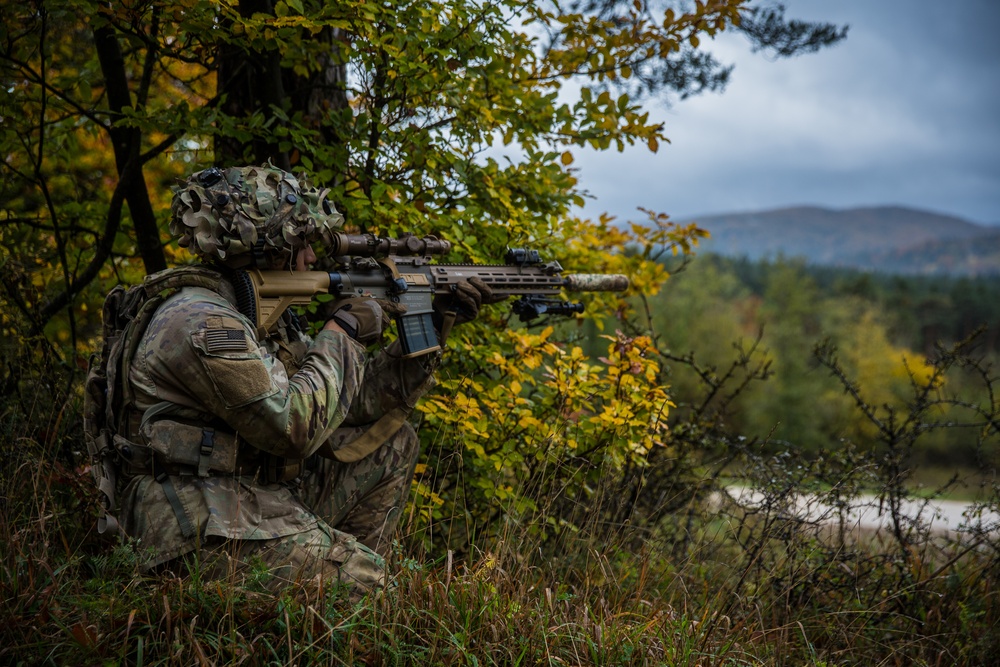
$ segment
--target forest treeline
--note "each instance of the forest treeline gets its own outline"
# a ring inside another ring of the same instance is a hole
[[[773,450],[788,446],[815,453],[850,443],[868,445],[874,436],[870,422],[857,410],[842,383],[820,363],[817,346],[835,346],[838,358],[871,405],[905,409],[913,381],[927,378],[927,360],[941,350],[970,339],[975,351],[994,361],[1000,353],[1000,281],[994,278],[903,276],[809,265],[801,261],[781,258],[755,261],[709,254],[700,256],[673,274],[660,293],[648,301],[652,329],[674,357],[691,359],[699,368],[724,369],[748,351],[756,362],[766,366],[766,379],[733,398],[727,418],[732,431],[767,441]],[[980,460],[975,434],[956,427],[930,434],[915,455],[918,462],[944,466],[975,466]],[[701,380],[691,365],[675,364],[670,367],[670,393],[681,401],[694,395]],[[977,379],[957,370],[946,379],[947,390],[971,399]],[[942,409],[938,417],[945,422],[952,416]]]

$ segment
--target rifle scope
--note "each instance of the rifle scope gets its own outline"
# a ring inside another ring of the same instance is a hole
[[[411,235],[404,235],[398,238],[379,237],[373,234],[357,234],[335,233],[329,248],[329,253],[334,256],[366,256],[371,257],[444,255],[450,250],[452,244],[448,241],[429,236],[421,238]]]

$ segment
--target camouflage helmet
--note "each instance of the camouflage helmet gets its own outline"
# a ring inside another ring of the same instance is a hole
[[[174,189],[170,232],[179,238],[179,245],[189,249],[204,261],[215,261],[234,266],[241,266],[254,262],[262,268],[272,268],[282,260],[290,261],[296,252],[314,242],[329,244],[333,235],[343,224],[344,218],[326,198],[330,189],[319,189],[297,179],[291,174],[269,165],[257,167],[211,168],[192,174],[184,184]]]

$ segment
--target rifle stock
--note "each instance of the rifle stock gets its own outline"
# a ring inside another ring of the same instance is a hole
[[[255,315],[261,336],[273,330],[282,313],[289,307],[307,305],[315,295],[330,294],[338,298],[365,296],[392,301],[406,306],[406,312],[397,318],[397,330],[406,356],[417,356],[438,350],[440,346],[433,324],[433,299],[435,295],[453,293],[461,281],[477,276],[499,296],[519,297],[512,307],[522,321],[529,321],[543,314],[569,314],[582,312],[584,306],[555,299],[564,289],[571,292],[625,291],[630,283],[625,275],[575,274],[563,276],[559,262],[541,262],[537,251],[518,249],[508,251],[505,265],[433,264],[430,255],[447,253],[451,243],[433,237],[386,239],[367,234],[359,235],[338,234],[333,247],[334,253],[350,252],[337,258],[336,270],[302,272],[246,270],[237,279],[237,290]]]

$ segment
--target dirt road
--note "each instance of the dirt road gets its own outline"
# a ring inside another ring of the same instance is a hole
[[[902,500],[900,514],[911,519],[919,518],[922,523],[929,524],[932,530],[941,532],[965,530],[978,523],[988,532],[1000,532],[1000,513],[993,511],[976,512],[977,507],[973,503],[950,500]],[[844,514],[847,529],[878,530],[891,527],[891,510],[886,503],[881,503],[877,497],[861,495],[854,500]],[[820,497],[805,494],[796,496],[795,507],[788,509],[801,519],[812,522],[835,523],[840,516],[837,508],[823,501]],[[736,503],[746,508],[760,508],[766,499],[763,493],[744,487],[730,487],[726,491]]]

